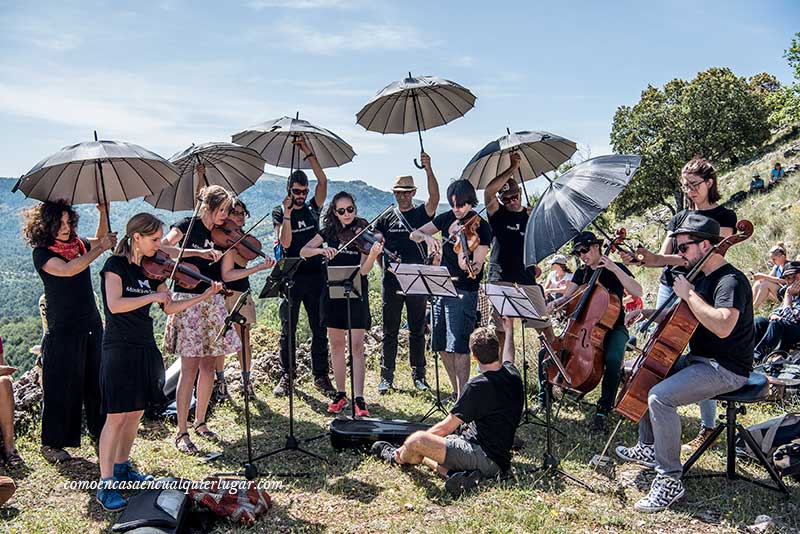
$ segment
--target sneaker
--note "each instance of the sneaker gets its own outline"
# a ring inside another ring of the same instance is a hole
[[[684,496],[685,492],[684,488],[680,480],[663,475],[657,475],[653,481],[649,494],[644,498],[635,503],[634,507],[637,511],[646,512],[658,512],[665,509]]]
[[[338,392],[333,402],[328,405],[328,413],[337,414],[341,412],[348,404],[348,401],[345,392]]]
[[[701,426],[698,435],[694,439],[680,447],[682,452],[692,453],[705,443],[710,437],[714,429]]]
[[[392,388],[393,390],[393,385],[391,381],[385,378],[381,378],[381,380],[377,388],[379,394],[383,395],[388,393]]]
[[[329,397],[332,397],[336,395],[336,389],[332,384],[328,375],[324,374],[314,378],[314,383],[315,387],[325,395]]]
[[[109,512],[117,512],[126,508],[128,502],[117,490],[106,487],[113,479],[102,480],[96,495],[96,499],[103,509]]]
[[[390,443],[385,441],[375,441],[370,450],[370,454],[390,464],[394,465],[396,464],[395,455],[396,447]]]
[[[416,378],[418,379],[414,379],[414,386],[416,390],[421,392],[428,391],[430,388],[428,384],[425,379],[426,378]]]
[[[608,413],[606,410],[598,408],[594,416],[589,430],[590,434],[601,434],[606,432],[606,424],[608,417]]]
[[[134,470],[129,460],[120,464],[114,464],[114,470],[113,479],[116,481],[121,481],[142,482],[154,480],[154,476],[142,474]]]
[[[358,417],[369,417],[370,415],[365,402],[362,397],[355,397],[355,415]]]
[[[282,374],[279,380],[277,385],[273,388],[273,394],[276,396],[283,396],[287,394],[291,388],[287,374]]]
[[[628,447],[620,446],[616,447],[615,451],[618,457],[625,461],[639,464],[649,468],[655,468],[655,450],[653,445],[649,445],[638,442],[634,447]]]
[[[479,470],[471,470],[469,471],[465,471],[451,472],[445,482],[445,488],[452,496],[457,497],[461,496],[467,491],[472,489],[478,486],[482,477]]]

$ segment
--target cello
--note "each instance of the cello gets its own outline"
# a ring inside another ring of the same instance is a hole
[[[597,267],[589,281],[578,288],[582,295],[579,301],[570,300],[566,308],[570,316],[562,334],[552,342],[553,353],[560,361],[559,365],[547,367],[548,382],[558,387],[585,393],[592,391],[601,380],[604,370],[604,340],[606,333],[614,327],[622,307],[620,299],[609,291],[597,281],[604,267]],[[626,237],[626,229],[620,228],[616,233],[615,238],[608,243],[603,254],[605,256],[618,247]]]
[[[650,389],[668,376],[672,368],[687,346],[699,323],[686,302],[682,300],[668,311],[636,360],[629,376],[619,394],[614,410],[636,424],[648,410],[648,397]],[[691,270],[685,277],[690,283],[698,276],[702,268],[714,252],[724,256],[730,246],[748,239],[753,234],[753,224],[746,220],[740,220],[736,226],[738,232],[723,239],[712,247]],[[639,329],[642,333],[676,301],[677,297],[674,293]]]

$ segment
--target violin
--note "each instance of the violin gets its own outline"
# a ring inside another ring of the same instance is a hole
[[[548,380],[551,384],[583,393],[587,393],[593,390],[601,380],[604,370],[604,340],[606,333],[614,327],[622,307],[619,297],[609,292],[598,280],[603,268],[599,266],[594,272],[588,283],[581,285],[577,291],[582,293],[579,301],[572,299],[568,300],[567,311],[571,314],[562,334],[554,340],[552,347],[561,364],[547,367]],[[603,254],[606,256],[625,239],[626,230],[622,228],[617,231],[616,238],[608,244]]]
[[[477,249],[480,243],[480,239],[477,232],[481,220],[479,214],[474,214],[471,218],[461,224],[455,235],[454,252],[458,255],[464,255],[466,261],[468,278],[474,279],[478,276],[472,264],[472,252]]]
[[[222,225],[216,226],[212,229],[211,234],[212,240],[216,246],[227,250],[232,247],[241,258],[247,261],[254,260],[258,255],[267,260],[267,256],[262,251],[262,245],[260,241],[250,234],[245,234],[243,231],[232,219],[228,218]]]
[[[141,267],[144,273],[150,278],[163,281],[171,277],[174,270],[174,280],[180,286],[186,289],[192,289],[202,282],[209,284],[215,281],[203,275],[202,275],[197,267],[189,263],[179,263],[176,270],[174,260],[172,260],[166,252],[159,249],[153,257],[143,257],[141,263]],[[224,288],[223,293],[228,297],[232,292]]]
[[[342,229],[337,236],[340,243],[345,243],[348,249],[357,251],[363,254],[369,254],[373,245],[378,242],[384,242],[384,237],[382,233],[371,229],[371,225],[366,219],[360,218],[356,218],[352,224],[346,228]],[[401,261],[400,256],[384,248],[383,252],[391,261],[396,263]]]

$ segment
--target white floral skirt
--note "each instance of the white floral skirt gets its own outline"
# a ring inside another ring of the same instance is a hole
[[[215,337],[224,324],[227,315],[224,297],[217,293],[212,298],[201,302],[180,313],[169,315],[166,322],[164,342],[166,351],[181,357],[201,357],[225,355],[238,351],[241,347],[241,342],[235,329],[231,328],[224,337],[215,342]],[[173,293],[172,298],[177,301],[190,299],[198,295],[183,293]]]

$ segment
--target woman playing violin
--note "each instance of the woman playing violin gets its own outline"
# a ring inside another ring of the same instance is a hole
[[[576,270],[568,284],[564,295],[548,303],[547,308],[550,313],[573,298],[578,298],[576,292],[580,285],[587,283],[597,268],[604,268],[597,280],[608,292],[617,296],[621,303],[626,289],[631,295],[641,297],[643,289],[623,263],[613,261],[607,256],[602,255],[601,250],[602,240],[597,239],[594,233],[586,231],[578,235],[572,242],[572,253],[582,261],[583,265]],[[601,388],[601,395],[597,405],[591,428],[591,432],[604,432],[607,417],[613,406],[620,381],[620,375],[626,344],[629,338],[624,322],[624,308],[620,307],[619,315],[612,329],[607,332],[604,339],[604,369]],[[545,380],[540,354],[539,376],[540,382],[540,405],[544,403]]]
[[[231,330],[222,339],[215,341],[216,334],[223,326],[227,314],[223,296],[218,294],[198,305],[168,317],[164,337],[165,349],[181,358],[181,370],[176,395],[178,418],[178,428],[175,444],[180,451],[190,454],[197,454],[198,450],[187,433],[189,406],[195,382],[197,378],[197,401],[194,428],[197,434],[209,440],[216,440],[217,436],[206,425],[205,418],[215,379],[215,358],[238,351],[241,346],[239,338],[235,331]],[[201,189],[200,215],[192,222],[192,217],[186,218],[174,225],[162,240],[162,248],[176,255],[176,245],[185,244],[184,259],[199,269],[202,275],[217,281],[221,279],[220,264],[222,253],[214,248],[211,232],[215,225],[223,224],[228,214],[233,195],[220,186],[212,185]],[[205,292],[210,285],[203,282],[191,289],[182,288],[171,297],[177,301],[190,299]]]
[[[276,261],[272,258],[266,257],[264,261],[251,267],[247,267],[248,260],[242,257],[235,249],[223,255],[221,266],[221,276],[231,294],[225,298],[226,309],[230,312],[243,292],[247,291],[250,287],[249,276],[274,266]],[[256,323],[256,310],[252,297],[248,295],[247,300],[240,310],[240,314],[247,320],[245,325],[236,324],[242,344],[249,346],[250,340],[250,325]],[[250,215],[245,204],[237,197],[232,201],[228,220],[232,220],[239,229],[243,228],[247,217]],[[223,398],[227,396],[224,375],[224,357],[218,359],[216,366],[218,398]],[[251,399],[255,397],[252,384],[248,379],[249,387],[244,394],[249,395]],[[243,348],[238,351],[240,365],[243,365]],[[248,368],[242,372],[249,375],[252,364],[252,357],[248,363]]]
[[[383,243],[379,241],[372,244],[368,254],[350,248],[340,249],[349,239],[347,234],[355,235],[352,226],[363,224],[363,219],[358,219],[355,200],[349,193],[342,191],[334,196],[323,217],[323,228],[299,251],[302,258],[321,256],[328,260],[328,266],[360,266],[360,280],[361,298],[350,300],[350,326],[352,334],[352,369],[354,385],[355,416],[368,417],[369,413],[363,396],[365,371],[364,344],[365,330],[370,328],[371,322],[369,306],[367,277],[377,258],[383,250]],[[345,385],[346,379],[346,367],[345,354],[348,328],[347,305],[346,299],[330,299],[326,286],[321,295],[321,322],[327,329],[331,350],[331,360],[333,365],[337,392],[335,397],[328,407],[328,413],[340,413],[348,404]]]
[[[472,184],[466,180],[456,180],[449,185],[446,193],[451,210],[438,215],[430,222],[411,233],[410,238],[417,243],[425,242],[431,253],[442,252],[443,261],[452,277],[460,298],[439,298],[434,301],[433,317],[432,350],[438,351],[450,379],[456,398],[460,397],[461,392],[469,377],[469,337],[475,327],[479,284],[483,275],[483,268],[492,238],[491,226],[475,212],[474,208],[478,203],[476,192]],[[432,236],[440,231],[442,235],[442,244]],[[455,243],[467,242],[467,246],[456,250]],[[470,229],[469,235],[459,235],[466,226]]]
[[[107,414],[99,442],[99,456],[101,483],[97,492],[97,500],[106,511],[119,511],[128,503],[115,488],[109,487],[114,482],[141,482],[154,479],[135,471],[130,462],[130,453],[144,409],[149,403],[162,404],[165,400],[163,390],[165,378],[162,355],[155,343],[150,307],[152,303],[158,303],[166,314],[179,313],[196,304],[213,298],[223,287],[215,281],[202,293],[180,301],[172,299],[165,283],[149,276],[142,266],[142,259],[156,255],[161,243],[163,223],[150,213],[138,213],[127,222],[125,234],[101,271],[103,300],[106,324],[102,348],[102,363],[100,369],[100,387],[102,412]]]

